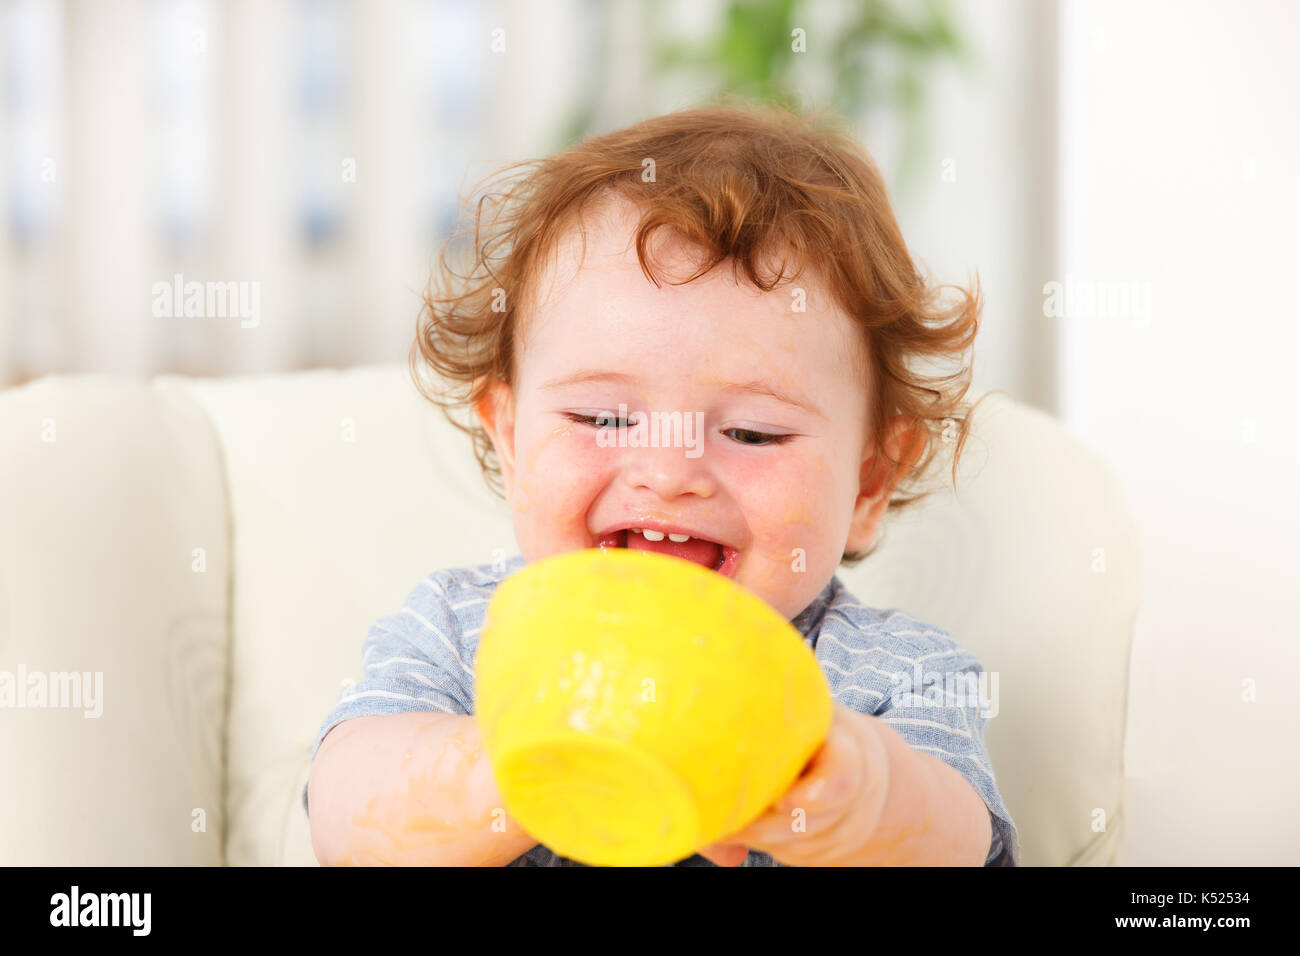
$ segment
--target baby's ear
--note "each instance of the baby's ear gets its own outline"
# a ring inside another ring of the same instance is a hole
[[[514,406],[512,389],[509,384],[498,378],[492,378],[473,407],[474,413],[490,438],[501,468],[503,481],[507,495],[511,493],[514,481]]]
[[[855,503],[846,548],[851,551],[867,550],[874,541],[884,514],[895,489],[910,467],[918,461],[924,450],[924,436],[918,424],[900,415],[892,419],[887,426],[885,442],[889,457],[876,453],[869,447],[868,454],[861,463],[859,495]],[[892,473],[890,458],[901,463]]]

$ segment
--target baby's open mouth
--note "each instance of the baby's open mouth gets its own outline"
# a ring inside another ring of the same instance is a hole
[[[666,554],[696,563],[730,578],[734,572],[739,553],[737,549],[706,539],[684,534],[662,532],[647,528],[627,528],[611,532],[597,539],[596,546],[602,548],[621,548]]]

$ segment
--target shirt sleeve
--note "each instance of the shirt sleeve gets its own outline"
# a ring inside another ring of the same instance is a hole
[[[337,702],[318,730],[311,752],[313,761],[325,736],[340,722],[362,716],[428,711],[456,714],[473,714],[473,680],[471,667],[476,643],[467,640],[457,618],[447,591],[453,584],[441,571],[423,580],[409,593],[399,613],[376,620],[369,629],[362,648],[363,679],[358,683],[344,685]],[[304,784],[302,799],[304,810],[309,814],[307,788]]]
[[[989,811],[992,835],[985,866],[1017,866],[1019,861],[1018,832],[1000,796],[985,743],[985,728],[990,714],[996,714],[996,695],[987,693],[989,687],[995,688],[974,656],[958,647],[943,631],[934,630],[932,646],[919,655],[907,672],[895,673],[891,691],[874,714],[896,731],[912,748],[938,757],[965,777],[983,799]]]

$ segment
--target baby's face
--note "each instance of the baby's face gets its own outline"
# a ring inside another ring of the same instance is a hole
[[[517,382],[513,391],[502,382],[476,410],[495,441],[519,547],[527,562],[580,548],[624,547],[673,553],[725,573],[791,619],[812,601],[834,573],[844,550],[868,547],[888,497],[884,488],[864,486],[870,461],[867,443],[868,388],[859,358],[858,332],[807,272],[794,284],[767,293],[736,283],[728,262],[689,284],[654,286],[642,272],[631,239],[634,223],[626,206],[595,222],[589,218],[585,261],[579,269],[580,239],[574,232],[545,273],[517,344]],[[695,266],[676,244],[658,258],[676,281],[689,275]],[[638,418],[650,447],[632,447]],[[806,291],[806,311],[795,311],[794,287]],[[597,416],[610,416],[603,435]]]

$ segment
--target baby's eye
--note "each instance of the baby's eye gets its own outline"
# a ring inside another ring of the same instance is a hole
[[[782,444],[795,436],[789,435],[782,435],[765,433],[747,429],[737,428],[731,428],[722,433],[726,435],[734,433],[739,436],[736,440],[741,444],[750,445],[777,445]]]
[[[579,424],[584,424],[600,428],[621,428],[630,427],[632,423],[632,416],[626,419],[619,419],[615,413],[603,413],[597,416],[582,415],[577,413],[565,413],[567,418]]]

